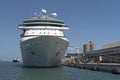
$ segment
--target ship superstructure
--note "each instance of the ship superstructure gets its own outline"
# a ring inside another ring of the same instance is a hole
[[[25,66],[33,66],[46,67],[59,66],[61,62],[61,60],[64,56],[68,45],[68,41],[63,32],[63,30],[68,30],[69,28],[69,27],[65,25],[63,20],[56,19],[57,15],[56,13],[52,13],[50,17],[46,15],[46,10],[44,9],[43,8],[40,15],[38,15],[35,13],[33,17],[29,19],[24,19],[23,24],[21,24],[19,25],[19,29],[22,29],[23,31],[22,35],[21,33],[20,46],[22,54],[23,64]]]

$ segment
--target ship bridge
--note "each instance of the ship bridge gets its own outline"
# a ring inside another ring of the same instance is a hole
[[[64,21],[56,18],[57,17],[57,13],[52,13],[51,16],[47,16],[46,13],[47,13],[46,10],[42,9],[41,14],[39,15],[36,14],[36,12],[32,18],[24,19],[23,24],[20,24],[19,27],[21,29],[34,29],[32,28],[37,29],[45,29],[43,28],[52,29],[66,30],[70,28],[68,26],[64,24]]]

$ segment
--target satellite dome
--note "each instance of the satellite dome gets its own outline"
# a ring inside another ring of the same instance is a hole
[[[57,13],[52,13],[51,16],[52,17],[54,18],[57,17]]]
[[[42,15],[44,15],[48,12],[44,9],[42,9],[41,12]]]
[[[38,13],[34,13],[34,16],[38,15],[36,14]]]

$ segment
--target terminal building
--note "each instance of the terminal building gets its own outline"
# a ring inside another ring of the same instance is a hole
[[[104,45],[102,49],[96,50],[95,49],[95,44],[94,43],[90,41],[90,42],[83,45],[83,51],[82,53],[81,51],[82,49],[79,49],[75,47],[76,48],[72,47],[69,48],[67,53],[68,53],[66,57],[72,58],[71,59],[76,61],[76,60],[77,58],[78,60],[77,61],[79,61],[82,63],[93,62],[97,63],[95,62],[107,63],[120,63],[120,42],[117,42]]]
[[[104,45],[103,48],[104,49],[109,48],[116,47],[120,46],[120,41],[119,41],[117,42],[116,42]]]
[[[90,61],[97,62],[112,63],[120,63],[120,42],[118,42],[107,44],[103,46],[103,49],[97,50],[95,50],[95,46],[92,42],[92,46],[90,46],[91,42],[88,43],[90,44],[87,44],[83,45],[83,54],[81,54],[81,61],[90,62]],[[93,49],[90,49],[91,48]]]

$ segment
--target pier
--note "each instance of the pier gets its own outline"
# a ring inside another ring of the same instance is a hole
[[[85,63],[87,64],[82,63],[76,64],[78,63],[71,63],[69,64],[64,64],[64,66],[73,67],[75,68],[86,69],[94,71],[101,71],[106,72],[110,72],[114,74],[120,74],[120,64],[112,63]]]
[[[74,67],[82,69],[87,69],[95,71],[99,71],[110,72],[116,74],[120,74],[120,46],[115,47],[109,48],[98,50],[93,51],[79,54],[78,53],[71,55],[75,57],[70,58],[69,61],[64,62],[63,65],[66,66]],[[70,57],[70,54],[69,55]]]

